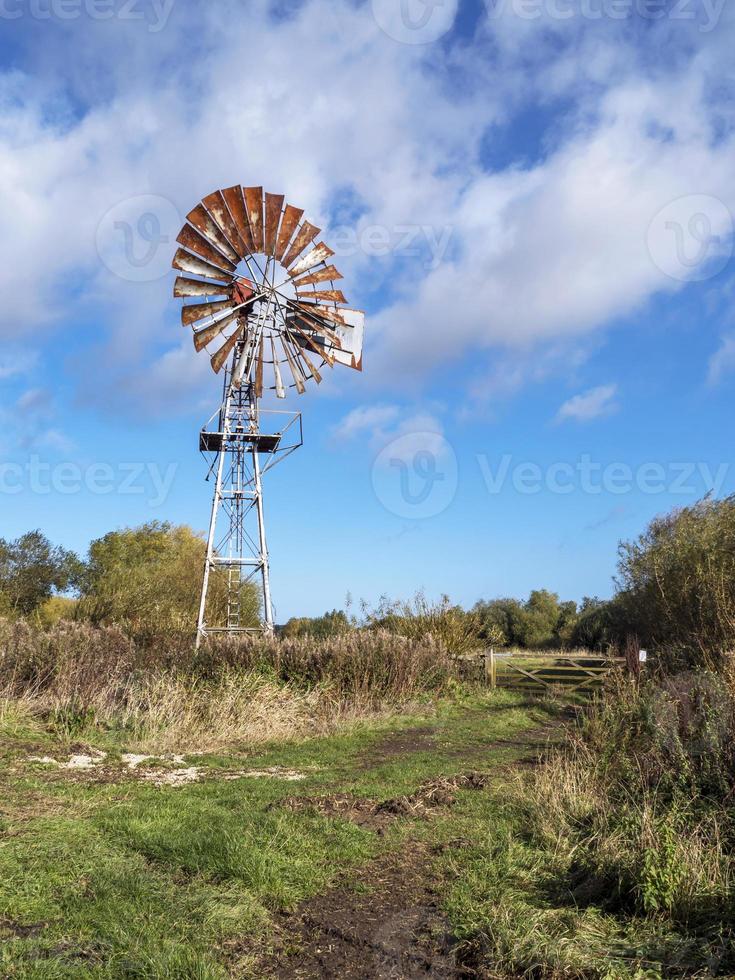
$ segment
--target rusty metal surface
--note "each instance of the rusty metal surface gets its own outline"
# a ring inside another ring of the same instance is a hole
[[[284,388],[274,340],[272,336],[270,340],[272,355],[272,364],[274,372],[274,376],[276,396],[281,399],[286,398],[286,393]]]
[[[204,282],[179,276],[175,281],[172,295],[176,298],[199,297],[213,297],[219,295],[229,294],[230,290],[228,286],[224,285],[220,286],[213,283]]]
[[[244,187],[245,204],[252,237],[254,252],[262,252],[264,247],[263,234],[263,188],[259,186],[257,187]]]
[[[331,302],[344,304],[348,301],[340,290],[309,290],[297,288],[295,293],[299,299],[310,300],[317,302]]]
[[[281,344],[292,375],[297,392],[302,395],[305,391],[305,386],[301,375],[300,370],[294,360],[289,348],[289,344],[282,336]]]
[[[294,283],[297,289],[305,285],[316,284],[327,281],[335,281],[343,278],[342,274],[337,270],[335,266],[331,265],[314,273],[304,276]]]
[[[184,326],[190,325],[224,310],[232,307],[233,303],[232,298],[224,300],[183,306],[181,312],[181,321]]]
[[[256,397],[260,398],[263,394],[264,362],[264,338],[261,336],[259,347],[256,370],[255,389],[256,393]]]
[[[304,332],[300,327],[295,317],[288,319],[288,326],[289,330],[297,334],[297,341],[303,346],[299,340],[300,338],[316,353],[332,368],[334,364],[334,358],[325,347],[319,344],[310,333]]]
[[[273,255],[276,249],[277,235],[284,199],[284,195],[278,195],[267,193],[265,195],[265,220],[264,243],[265,251],[267,255]]]
[[[200,351],[225,330],[227,326],[237,319],[237,314],[235,313],[203,328],[194,332],[193,337],[196,350]]]
[[[302,325],[302,329],[319,333],[328,338],[335,346],[340,347],[341,343],[337,335],[323,317],[316,315],[313,310],[300,304],[295,304],[298,308],[294,315]]]
[[[217,225],[201,202],[186,216],[188,221],[215,247],[236,265],[240,259],[238,253]]]
[[[297,233],[292,243],[281,260],[283,266],[288,269],[303,251],[316,237],[320,233],[321,229],[305,221]]]
[[[302,309],[309,309],[317,315],[338,324],[344,325],[351,323],[348,315],[358,313],[364,315],[363,311],[358,311],[347,308],[337,308],[307,303],[299,303]]]
[[[333,250],[325,243],[321,242],[303,256],[290,270],[292,277],[297,277],[322,263],[335,254]]]
[[[298,345],[298,356],[301,357],[307,366],[312,377],[313,377],[317,384],[321,384],[322,377],[318,369],[309,357],[303,346]]]
[[[303,215],[303,210],[288,204],[284,212],[278,234],[275,253],[275,258],[280,261],[284,255],[291,239]]]
[[[202,203],[208,211],[219,229],[225,236],[240,257],[244,254],[245,244],[231,215],[222,192],[218,190],[203,198]]]
[[[232,352],[243,333],[245,326],[244,324],[237,327],[219,350],[214,354],[210,360],[213,369],[217,374],[221,370],[230,354]]]
[[[221,191],[223,197],[243,245],[242,255],[253,253],[253,242],[244,201],[242,188],[239,184]]]
[[[237,267],[225,255],[209,243],[203,235],[190,225],[185,225],[177,237],[177,242],[190,251],[194,252],[206,260],[226,271],[232,272]]]
[[[172,262],[173,268],[220,282],[231,283],[232,277],[220,268],[213,265],[182,249],[178,249]]]

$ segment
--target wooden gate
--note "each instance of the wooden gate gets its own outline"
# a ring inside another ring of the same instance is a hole
[[[623,668],[626,663],[625,658],[600,654],[555,652],[547,654],[532,652],[498,652],[491,650],[484,655],[486,681],[490,687],[537,693],[548,691],[569,693],[576,692],[592,692],[600,688],[605,677],[613,670]]]

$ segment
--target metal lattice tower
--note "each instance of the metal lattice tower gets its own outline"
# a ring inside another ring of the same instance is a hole
[[[205,427],[200,434],[200,449],[205,455],[214,454],[209,470],[215,481],[197,629],[197,642],[210,633],[272,632],[274,620],[270,588],[269,561],[264,516],[262,474],[302,444],[301,417],[299,413],[274,412],[261,409],[254,382],[235,387],[232,383],[232,373],[241,351],[235,349],[231,366],[225,370],[223,400],[220,410],[210,422],[216,421],[216,429]],[[261,626],[243,625],[243,602],[247,600],[246,587],[255,581],[261,587]],[[213,573],[226,581],[220,590],[220,608],[213,613],[209,603]],[[262,418],[286,422],[281,431],[262,431]]]
[[[182,306],[181,324],[192,327],[196,351],[219,345],[210,358],[214,372],[225,371],[222,406],[200,433],[200,450],[213,456],[210,468],[215,484],[197,629],[197,643],[210,632],[273,631],[273,616],[263,506],[262,475],[302,444],[301,414],[261,410],[260,399],[269,391],[282,400],[290,387],[303,394],[309,381],[321,382],[323,369],[341,365],[361,371],[364,324],[364,312],[347,307],[345,296],[334,284],[343,276],[329,261],[335,253],[323,242],[317,242],[320,229],[303,219],[303,210],[284,203],[284,195],[264,193],[262,188],[236,185],[209,194],[191,210],[177,240],[180,246],[171,265],[181,272],[174,286],[174,297],[195,300]],[[258,628],[245,623],[244,603],[254,579],[260,583],[262,611]],[[273,427],[273,418],[285,424]]]

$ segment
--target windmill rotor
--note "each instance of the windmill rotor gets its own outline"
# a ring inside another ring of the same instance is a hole
[[[237,355],[230,380],[235,387],[256,382],[260,398],[265,390],[274,391],[277,398],[285,398],[288,387],[304,394],[308,382],[321,383],[323,368],[338,364],[361,371],[364,324],[364,312],[350,308],[343,292],[335,285],[343,276],[330,261],[336,253],[319,237],[322,230],[303,218],[303,210],[285,202],[284,195],[264,192],[262,188],[237,185],[209,193],[187,215],[187,221],[177,238],[178,249],[171,264],[179,272],[174,285],[174,297],[182,299],[181,324],[192,329],[195,350],[208,352],[213,370],[219,373],[233,355]]]

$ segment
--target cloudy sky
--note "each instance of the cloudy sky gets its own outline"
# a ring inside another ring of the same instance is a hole
[[[547,586],[570,598],[610,594],[617,540],[636,535],[653,515],[706,494],[735,492],[731,445],[735,357],[733,218],[735,211],[735,8],[719,0],[220,0],[0,0],[0,538],[40,526],[53,540],[81,551],[108,529],[158,518],[205,527],[210,493],[195,435],[218,404],[219,384],[182,330],[171,289],[170,257],[182,216],[209,191],[236,183],[261,184],[302,208],[335,249],[349,300],[368,312],[364,373],[333,372],[319,390],[288,402],[304,415],[305,447],[272,474],[266,500],[277,618],[340,606],[345,598],[447,592],[460,602]]]

